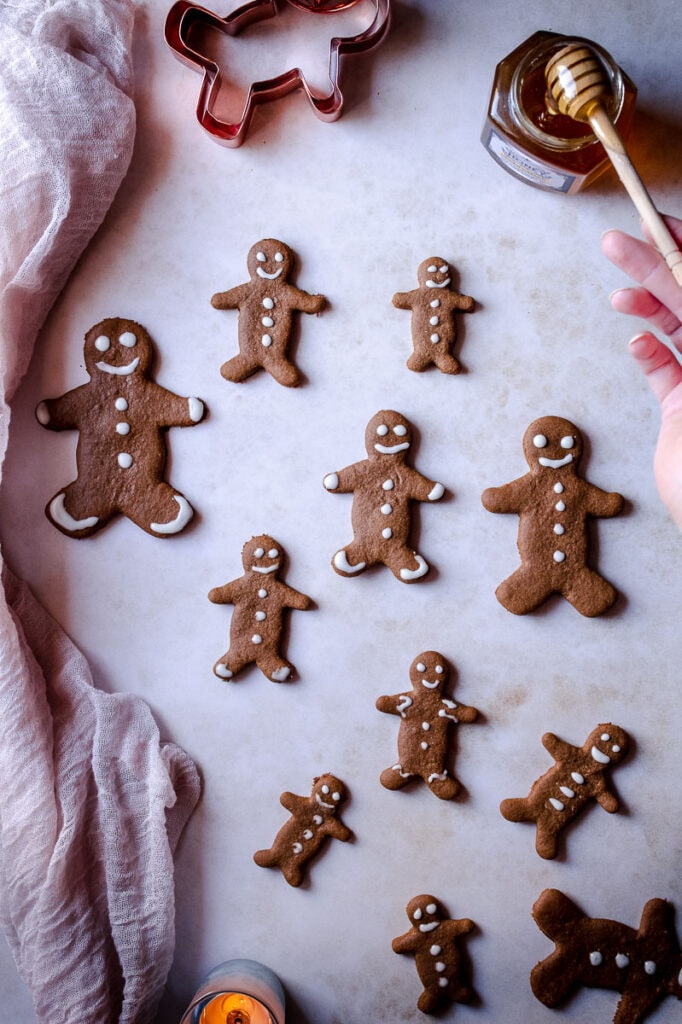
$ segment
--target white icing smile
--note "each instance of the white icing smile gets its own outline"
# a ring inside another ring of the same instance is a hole
[[[279,268],[275,271],[271,273],[266,272],[262,267],[257,267],[256,272],[258,275],[260,277],[267,280],[274,280],[278,278],[283,272],[283,268]]]
[[[316,794],[315,797],[317,803],[322,807],[329,809],[334,809],[335,805],[333,804],[327,803],[323,801],[319,794]]]
[[[133,373],[137,368],[140,361],[139,357],[136,357],[132,362],[123,366],[114,366],[102,361],[96,363],[96,368],[103,372],[113,375],[121,376]]]
[[[267,567],[257,566],[252,566],[253,571],[263,574],[268,574],[278,569],[279,567],[279,561],[271,566]]]
[[[573,461],[573,455],[569,452],[564,458],[555,460],[549,459],[545,457],[541,457],[538,459],[540,466],[557,469],[569,464]]]
[[[431,279],[427,279],[425,283],[427,288],[433,288],[442,289],[448,287],[451,282],[451,278],[447,278],[442,282],[436,282]]]
[[[410,446],[410,442],[405,442],[392,446],[387,446],[377,443],[375,443],[374,447],[376,451],[382,454],[394,454],[408,449]]]
[[[427,678],[422,678],[422,683],[426,688],[431,689],[435,689],[439,684],[439,679],[432,682],[426,679]]]
[[[426,924],[419,924],[419,931],[423,933],[427,933],[433,931],[438,927],[439,923],[438,921]]]
[[[601,764],[605,765],[610,763],[610,757],[595,746],[593,746],[591,750],[591,755],[594,760]]]

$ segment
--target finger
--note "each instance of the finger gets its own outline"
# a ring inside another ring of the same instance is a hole
[[[665,306],[682,319],[682,291],[659,252],[646,241],[636,239],[617,229],[608,230],[602,237],[601,242],[602,253],[613,263],[650,292]]]
[[[682,384],[682,367],[673,352],[663,343],[652,334],[647,331],[634,337],[630,343],[630,352],[646,377],[651,388],[659,403],[663,403],[678,385]]]
[[[617,312],[648,320],[651,326],[669,336],[677,345],[682,347],[682,325],[679,318],[666,307],[653,295],[648,290],[641,288],[624,288],[615,290],[610,297],[611,306]]]

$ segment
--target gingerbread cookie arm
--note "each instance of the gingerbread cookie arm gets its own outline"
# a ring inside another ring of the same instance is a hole
[[[524,510],[529,502],[528,474],[504,485],[487,488],[481,496],[482,503],[488,511],[496,513],[518,513]]]
[[[418,289],[407,292],[401,292],[395,293],[392,299],[393,306],[399,309],[407,310],[411,310],[418,301],[420,297],[420,290]]]
[[[609,787],[604,774],[600,772],[593,780],[594,791],[593,795],[598,804],[608,813],[613,813],[617,812],[620,806],[619,800],[615,793]]]
[[[478,710],[474,707],[463,705],[448,699],[443,699],[442,701],[444,708],[439,711],[439,716],[450,718],[455,722],[470,723],[476,720],[478,716]]]
[[[580,749],[567,742],[562,740],[551,732],[547,732],[542,737],[541,742],[550,755],[557,761],[568,761],[583,753]]]
[[[234,287],[222,292],[215,293],[211,298],[211,305],[215,308],[220,310],[229,309],[236,309],[249,298],[251,290],[252,284],[249,282]]]
[[[407,480],[409,489],[409,496],[412,500],[424,502],[428,501],[431,502],[439,500],[445,492],[445,488],[440,482],[432,480],[420,473],[412,467],[404,467],[403,470]]]
[[[152,381],[147,382],[146,393],[154,404],[158,426],[162,428],[177,426],[192,426],[201,421],[205,414],[205,407],[203,401],[195,397],[185,397],[172,392]]]
[[[239,597],[240,589],[240,580],[236,579],[219,587],[212,588],[209,593],[208,598],[212,603],[219,604],[234,604]]]
[[[586,498],[586,512],[590,515],[603,518],[609,518],[618,515],[622,510],[624,503],[624,498],[619,492],[607,492],[593,485],[588,483],[585,490]]]
[[[324,477],[323,484],[326,490],[336,493],[350,493],[358,486],[362,479],[363,475],[364,462],[359,462],[348,466],[338,471],[328,474]]]
[[[287,285],[285,294],[293,309],[308,314],[316,314],[322,311],[326,304],[326,297],[321,294],[311,294],[292,285]]]
[[[406,709],[410,707],[413,702],[411,697],[407,692],[395,695],[384,695],[377,698],[375,705],[376,709],[382,712],[399,716],[404,718]]]
[[[353,832],[337,818],[330,818],[325,821],[324,831],[330,838],[334,838],[344,842],[349,841],[353,836]]]
[[[288,791],[284,791],[280,796],[280,804],[293,815],[295,815],[306,812],[310,805],[310,798],[300,796]]]
[[[395,953],[400,954],[414,954],[420,947],[423,940],[419,932],[415,929],[411,929],[402,935],[397,937],[392,940],[392,948]]]
[[[277,589],[277,593],[281,595],[284,606],[290,608],[297,610],[308,610],[312,607],[313,603],[312,599],[306,595],[285,584],[281,584]]]
[[[91,385],[85,384],[78,387],[57,398],[42,400],[36,408],[35,414],[38,421],[42,426],[55,431],[78,428],[81,414],[89,405],[87,388]]]

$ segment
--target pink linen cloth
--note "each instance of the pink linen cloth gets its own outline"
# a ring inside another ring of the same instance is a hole
[[[20,974],[30,988],[38,1021],[53,1024],[143,1024],[153,1019],[172,960],[174,944],[173,852],[180,834],[199,797],[199,776],[190,758],[174,744],[163,744],[148,706],[135,696],[97,691],[84,657],[21,581],[3,565],[0,605],[0,917]],[[8,441],[12,397],[27,368],[38,331],[84,248],[100,225],[129,166],[135,132],[131,51],[134,10],[129,0],[0,0],[0,476]]]

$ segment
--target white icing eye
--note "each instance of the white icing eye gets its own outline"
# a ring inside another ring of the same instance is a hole
[[[260,262],[266,262],[266,258],[265,254],[261,251],[259,251],[256,255],[256,259]]]
[[[437,272],[437,268],[438,269],[436,265],[430,265],[427,269],[429,273],[433,273]]]
[[[615,744],[614,746],[613,744],[612,751],[615,753],[619,753],[621,749],[621,748],[619,745]]]
[[[278,549],[274,548],[273,548],[268,551],[268,557],[272,559],[278,558],[279,554],[279,553]]]
[[[263,557],[264,553],[265,553],[263,548],[259,547],[254,551],[254,557],[259,559]]]
[[[562,438],[560,444],[563,449],[571,449],[574,445],[574,437],[567,435]]]
[[[534,436],[533,443],[536,448],[543,448],[547,446],[547,439],[543,434],[539,434]]]
[[[589,958],[590,962],[593,966],[600,966],[603,961],[602,953],[598,951],[594,951],[589,954]]]
[[[340,801],[341,797],[339,792],[334,792],[332,795],[332,799],[336,802]]]
[[[626,967],[630,964],[630,960],[628,956],[622,953],[618,953],[615,957],[616,966],[622,969]]]
[[[656,962],[649,960],[644,962],[644,970],[646,974],[651,975],[656,974]]]
[[[418,664],[417,662],[416,668],[418,672],[424,672],[426,671],[426,667],[423,663],[419,662]]]
[[[600,738],[602,742],[606,742],[610,741],[611,737],[608,733],[603,733]]]
[[[376,432],[378,436],[386,436],[388,433],[388,427],[383,424],[378,427]]]
[[[442,674],[444,670],[442,665],[437,665],[435,668],[435,672],[438,674]]]
[[[100,352],[105,352],[109,349],[110,345],[110,340],[106,335],[101,335],[96,339],[94,344],[96,349]]]
[[[282,253],[278,252],[275,255],[275,261],[279,263],[281,263],[284,261],[284,257]]]
[[[439,268],[440,272],[444,274],[448,272],[448,265],[444,264],[446,265],[443,265]]]
[[[125,332],[119,336],[119,343],[125,347],[130,348],[134,347],[137,343],[137,339],[136,335],[132,332]]]
[[[413,916],[415,920],[419,921],[423,917],[421,909],[418,908],[414,913]]]
[[[397,425],[394,429],[394,433],[398,436],[404,436],[407,434],[407,430],[406,426],[402,425]]]
[[[321,788],[322,793],[326,795],[328,795],[330,791],[328,785],[324,784]]]
[[[432,904],[427,905],[426,909],[427,913],[431,914],[431,915],[435,914],[437,909],[436,905],[432,903]]]

